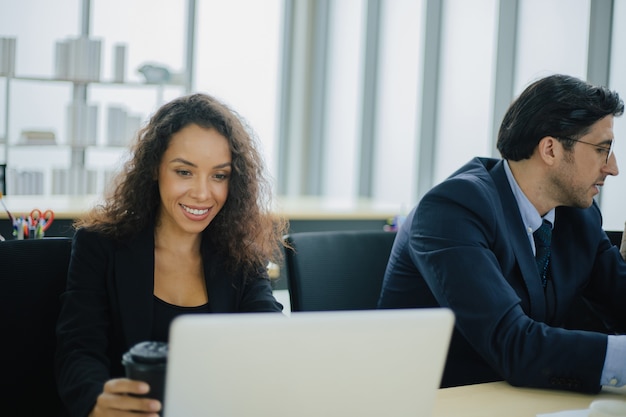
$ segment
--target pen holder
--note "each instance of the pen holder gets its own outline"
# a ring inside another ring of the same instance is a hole
[[[41,224],[33,224],[27,220],[20,218],[16,218],[13,223],[13,235],[17,240],[32,239],[42,239],[45,235],[44,229]]]

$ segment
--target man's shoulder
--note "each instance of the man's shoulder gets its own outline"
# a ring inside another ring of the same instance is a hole
[[[454,178],[458,176],[463,176],[474,175],[478,177],[483,177],[489,175],[494,169],[503,168],[501,159],[481,157],[474,157],[469,161],[458,169],[452,174],[450,175],[449,179]]]
[[[433,188],[433,191],[450,190],[467,191],[479,189],[492,189],[494,186],[494,176],[505,177],[504,167],[501,160],[492,158],[475,157],[461,167],[442,182]]]
[[[445,180],[432,188],[423,196],[418,205],[419,213],[438,211],[447,213],[452,209],[459,209],[467,212],[478,213],[489,216],[489,213],[502,213],[504,206],[509,207],[513,198],[507,180],[503,165],[500,160],[488,158],[474,158]]]

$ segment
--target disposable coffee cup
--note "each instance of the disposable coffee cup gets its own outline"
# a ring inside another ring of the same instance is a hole
[[[150,387],[150,391],[141,397],[157,399],[163,403],[165,387],[165,377],[167,360],[168,346],[165,342],[145,341],[137,344],[130,348],[131,349],[122,356],[122,363],[126,369],[126,378],[147,382]]]
[[[591,417],[626,417],[626,401],[614,399],[604,399],[600,400],[596,400],[591,402],[589,409],[590,410],[588,416]]]

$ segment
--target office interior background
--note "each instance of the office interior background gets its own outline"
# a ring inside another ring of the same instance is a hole
[[[611,87],[626,98],[626,55],[626,27],[617,23],[626,21],[626,0],[185,0],[20,0],[0,0],[0,38],[16,38],[14,74],[0,75],[0,163],[7,163],[7,184],[27,172],[41,172],[41,198],[60,192],[54,181],[59,172],[78,163],[94,180],[89,192],[100,193],[111,174],[126,158],[124,143],[110,142],[110,108],[122,109],[129,118],[143,122],[164,102],[188,92],[202,91],[219,97],[244,117],[256,133],[279,195],[286,198],[316,197],[331,201],[366,201],[391,208],[400,214],[409,210],[427,190],[474,156],[497,156],[495,141],[499,124],[510,102],[533,80],[552,73],[564,73]],[[83,35],[101,42],[98,80],[85,83],[57,80],[56,43]],[[607,180],[598,198],[607,230],[622,230],[626,219],[626,178],[624,174]],[[69,142],[68,106],[78,100],[98,110],[93,142],[77,151]],[[146,64],[167,68],[173,77],[165,84],[147,84],[138,69]],[[25,132],[53,132],[56,145],[24,145]],[[626,146],[623,141],[625,117],[615,121],[617,162],[626,161]],[[114,79],[115,46],[125,45],[123,82]]]

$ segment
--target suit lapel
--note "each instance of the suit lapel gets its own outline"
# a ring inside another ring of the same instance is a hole
[[[115,281],[118,297],[125,338],[129,345],[142,341],[149,340],[151,336],[153,311],[154,273],[154,238],[152,228],[148,228],[126,244],[120,246],[116,253],[115,260]]]
[[[503,208],[503,212],[506,218],[504,223],[508,229],[507,235],[510,241],[525,284],[529,294],[530,311],[530,315],[537,320],[541,321],[545,321],[546,317],[546,304],[544,292],[537,269],[534,256],[527,236],[525,233],[525,227],[519,214],[519,209],[506,175],[502,161],[500,161],[490,172],[496,186],[499,191]]]
[[[229,312],[232,307],[231,301],[232,293],[230,285],[234,285],[230,276],[226,274],[221,264],[216,258],[215,253],[207,238],[204,238],[202,244],[202,253],[205,279],[209,303],[210,311],[216,313],[220,313]]]

